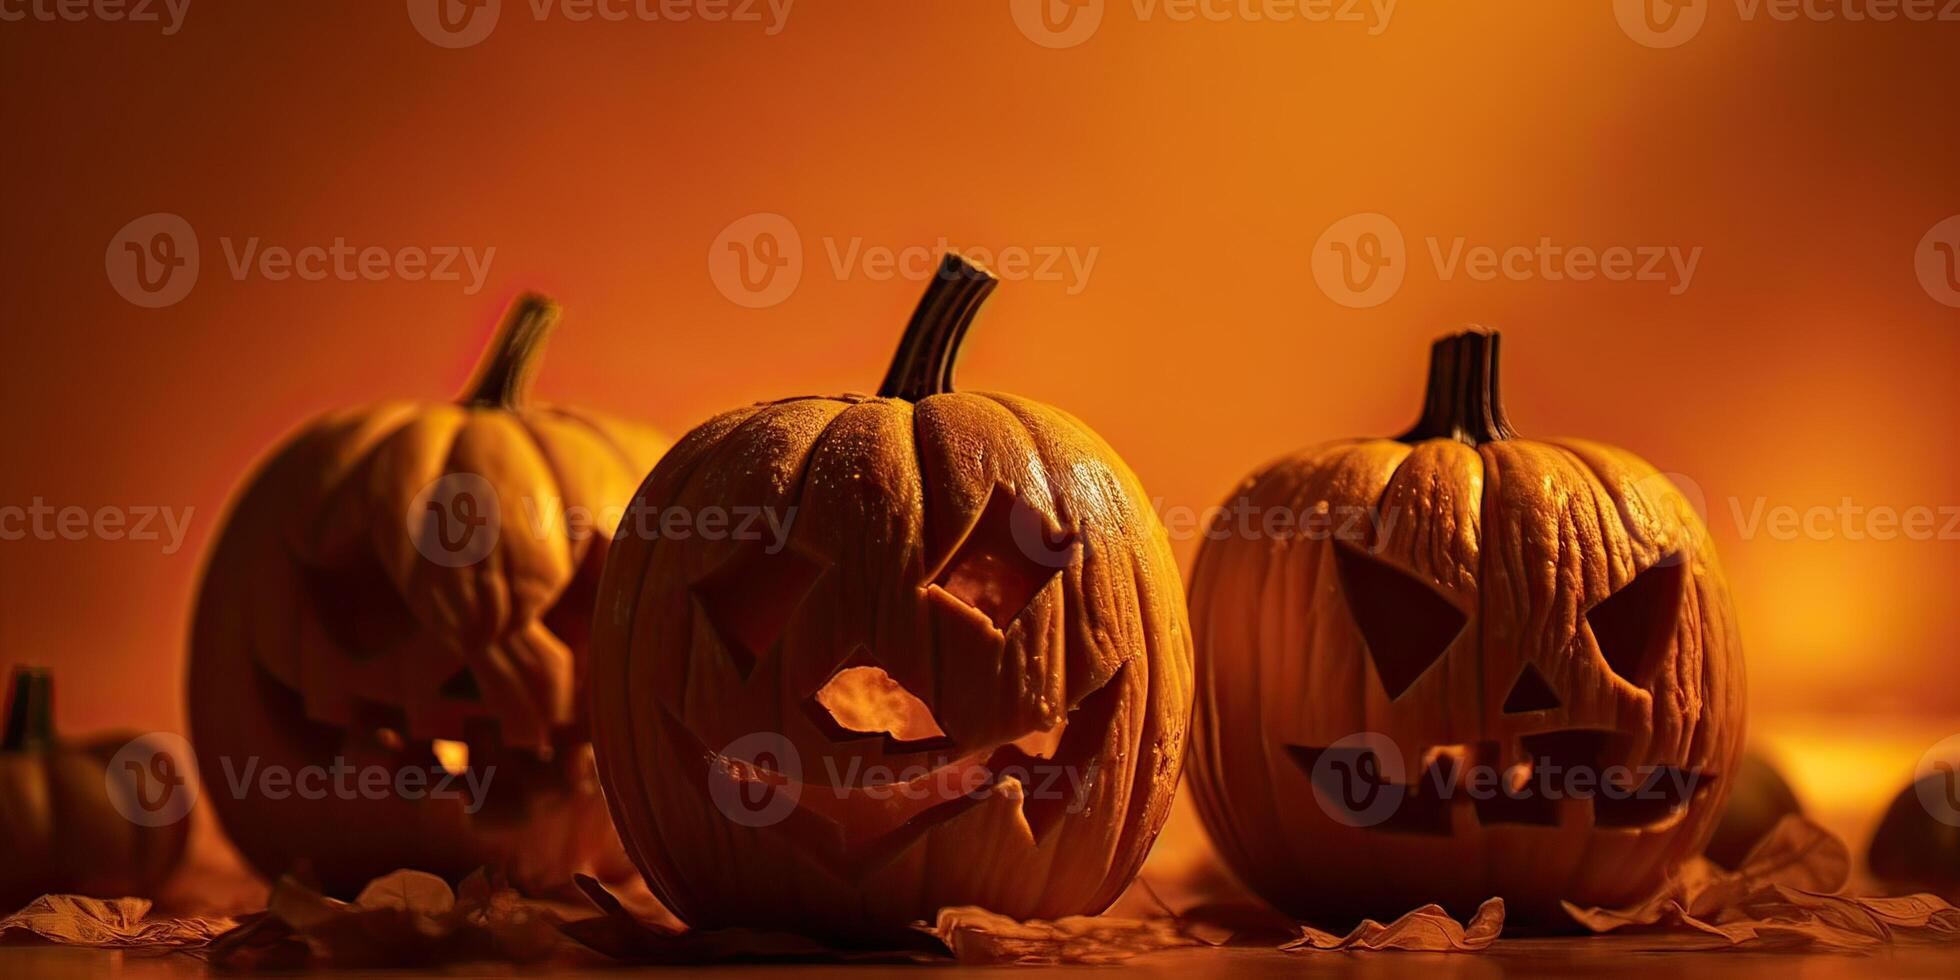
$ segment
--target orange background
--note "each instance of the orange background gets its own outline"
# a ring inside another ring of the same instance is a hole
[[[539,392],[645,419],[676,435],[713,412],[764,397],[875,387],[920,283],[833,271],[824,246],[1068,246],[1098,254],[1082,290],[1054,281],[1005,283],[970,337],[961,382],[1061,404],[1102,432],[1168,506],[1206,507],[1272,454],[1328,438],[1399,431],[1415,416],[1428,340],[1465,320],[1505,330],[1510,415],[1526,434],[1578,434],[1625,446],[1698,483],[1741,610],[1756,717],[1903,719],[1936,737],[1960,728],[1960,686],[1952,684],[1960,542],[1746,537],[1730,508],[1960,505],[1952,428],[1960,415],[1960,311],[1933,302],[1913,274],[1913,251],[1929,227],[1960,210],[1960,148],[1950,100],[1960,85],[1960,24],[1746,22],[1717,2],[1698,38],[1668,51],[1633,43],[1604,2],[1400,3],[1379,37],[1360,24],[1172,21],[1114,1],[1087,43],[1056,51],[1030,42],[1002,3],[798,2],[775,37],[758,24],[538,21],[516,0],[481,45],[449,51],[425,41],[393,0],[369,4],[194,3],[174,37],[137,23],[0,24],[0,91],[6,92],[5,341],[0,377],[6,451],[0,504],[195,507],[183,550],[124,540],[0,542],[0,660],[54,665],[65,727],[179,727],[184,640],[198,562],[237,480],[268,445],[318,410],[399,395],[452,395],[501,306],[521,288],[547,290],[568,307]],[[1676,297],[1661,283],[1442,280],[1428,260],[1427,237],[1476,243],[1703,247],[1692,287]],[[220,241],[496,248],[487,283],[232,279]],[[1322,229],[1357,211],[1388,214],[1408,237],[1408,281],[1381,307],[1348,310],[1315,287],[1309,255]],[[184,216],[200,235],[202,274],[186,300],[156,311],[124,302],[105,275],[104,248],[128,220],[159,210]],[[726,300],[709,275],[710,245],[727,224],[758,211],[790,217],[804,246],[802,282],[784,303],[751,310]],[[1877,781],[1903,785],[1912,755]]]

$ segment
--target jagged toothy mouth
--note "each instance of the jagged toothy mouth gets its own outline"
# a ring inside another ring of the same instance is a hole
[[[1501,825],[1561,828],[1587,827],[1646,832],[1666,831],[1682,818],[1689,803],[1712,789],[1717,776],[1704,770],[1668,765],[1632,765],[1625,763],[1628,738],[1624,733],[1595,729],[1562,729],[1518,736],[1509,752],[1497,741],[1430,746],[1401,773],[1387,773],[1372,748],[1360,745],[1310,746],[1287,744],[1287,756],[1312,781],[1322,800],[1368,816],[1358,824],[1381,832],[1441,836],[1459,835]]]

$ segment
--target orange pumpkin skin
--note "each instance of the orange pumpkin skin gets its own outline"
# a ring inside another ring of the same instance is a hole
[[[0,916],[10,914],[45,893],[74,893],[106,898],[150,895],[181,862],[188,838],[188,819],[148,827],[126,819],[110,800],[108,782],[121,781],[121,798],[134,801],[150,795],[154,788],[138,782],[143,776],[107,768],[118,751],[134,737],[134,733],[106,733],[73,743],[57,739],[52,726],[52,685],[47,672],[17,667],[10,683],[5,743],[0,743]],[[189,761],[172,756],[170,760],[188,772]]]
[[[756,510],[794,516],[782,544],[620,533],[602,583],[593,648],[593,729],[600,770],[621,836],[655,894],[690,925],[782,928],[846,943],[887,943],[944,905],[975,904],[1018,917],[1100,912],[1127,885],[1167,815],[1188,728],[1191,658],[1179,579],[1164,533],[1135,477],[1105,443],[1073,417],[1017,396],[951,392],[950,367],[959,336],[993,279],[951,256],[923,300],[881,396],[805,397],[721,414],[684,437],[648,478],[633,506],[645,514]],[[877,668],[944,737],[841,725],[818,698],[849,672]],[[884,765],[901,781],[884,792],[870,772]]]
[[[592,598],[620,508],[665,444],[648,430],[579,409],[529,404],[527,387],[558,311],[548,302],[529,296],[515,304],[459,403],[395,403],[326,414],[279,446],[236,497],[203,572],[193,628],[188,683],[189,716],[204,789],[232,840],[259,871],[273,877],[302,867],[332,893],[351,894],[375,877],[406,866],[455,878],[487,864],[530,892],[564,889],[573,872],[631,873],[608,823],[592,768],[581,691]],[[346,775],[310,800],[292,789],[264,790],[263,773],[336,766]],[[466,746],[468,772],[447,780],[437,752]],[[377,767],[392,778],[378,793],[361,790],[359,773]],[[425,775],[403,793],[392,780],[406,769]]]
[[[1213,528],[1196,561],[1190,602],[1200,655],[1191,783],[1204,824],[1236,874],[1278,908],[1301,918],[1335,920],[1394,915],[1433,901],[1465,916],[1485,897],[1503,896],[1514,920],[1554,927],[1571,924],[1558,904],[1622,906],[1650,895],[1676,865],[1700,851],[1722,810],[1743,737],[1744,667],[1728,594],[1700,519],[1674,486],[1632,454],[1586,441],[1536,442],[1514,437],[1497,396],[1497,336],[1472,332],[1437,342],[1424,421],[1402,438],[1336,442],[1280,459],[1249,478],[1235,498],[1247,507],[1321,516],[1320,530],[1275,539]],[[1481,802],[1463,783],[1473,769],[1498,777]],[[1613,787],[1612,794],[1569,781],[1581,770]]]

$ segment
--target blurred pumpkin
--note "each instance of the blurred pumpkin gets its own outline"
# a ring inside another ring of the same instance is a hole
[[[1783,776],[1767,758],[1754,752],[1745,752],[1738,765],[1724,810],[1705,852],[1709,859],[1726,868],[1737,869],[1752,848],[1787,815],[1801,815],[1803,809],[1794,791]]]
[[[468,386],[455,403],[398,402],[325,414],[280,445],[239,492],[203,571],[191,642],[188,712],[205,786],[231,839],[267,877],[303,867],[329,891],[346,896],[388,870],[414,868],[453,877],[489,864],[530,892],[565,888],[575,870],[631,875],[598,795],[580,696],[594,591],[620,508],[665,446],[656,433],[582,409],[532,404],[527,394],[559,310],[541,297],[524,297],[511,306]]]
[[[1208,831],[1234,872],[1270,902],[1295,917],[1332,921],[1395,915],[1434,901],[1465,917],[1487,896],[1503,896],[1516,922],[1566,925],[1558,901],[1617,907],[1650,895],[1679,863],[1700,852],[1722,810],[1743,734],[1743,663],[1727,591],[1698,516],[1667,479],[1630,453],[1588,441],[1518,439],[1500,404],[1497,334],[1470,330],[1435,343],[1422,419],[1400,437],[1337,441],[1277,460],[1246,480],[1209,530],[1195,564],[1190,605],[1199,655],[1191,788]]]
[[[1188,726],[1191,658],[1179,577],[1164,532],[1136,478],[1106,443],[1070,415],[1019,396],[954,391],[951,371],[962,336],[995,281],[985,270],[949,255],[923,295],[879,394],[789,398],[720,414],[683,438],[643,485],[632,511],[681,517],[661,529],[748,521],[755,533],[619,533],[601,588],[593,649],[593,732],[602,778],[621,835],[655,894],[690,925],[782,928],[856,944],[890,941],[944,905],[976,904],[1016,917],[1055,917],[1103,910],[1128,884],[1168,813]]]
[[[45,670],[17,668],[12,672],[0,759],[0,916],[13,912],[45,893],[74,893],[106,898],[150,895],[179,864],[185,851],[189,822],[178,818],[152,827],[126,818],[117,803],[143,805],[177,791],[173,784],[157,785],[154,778],[176,779],[190,771],[190,762],[168,754],[145,754],[144,765],[109,767],[119,750],[135,737],[135,733],[101,734],[75,743],[61,740],[54,729],[52,679]]]
[[[1947,761],[1934,763],[1930,770],[1902,790],[1889,806],[1874,835],[1868,851],[1868,865],[1873,875],[1892,889],[1902,892],[1927,891],[1960,901],[1960,765]]]

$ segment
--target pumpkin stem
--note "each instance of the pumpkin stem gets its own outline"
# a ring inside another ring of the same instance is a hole
[[[55,741],[52,720],[53,699],[51,674],[47,669],[18,666],[12,673],[4,731],[4,740],[0,742],[0,751],[15,752],[43,747]]]
[[[1473,446],[1518,436],[1505,415],[1499,387],[1499,333],[1474,329],[1438,339],[1432,346],[1427,389],[1421,417],[1414,427],[1396,439],[1410,443],[1433,439],[1453,439]]]
[[[560,307],[554,302],[538,294],[525,293],[510,305],[458,401],[466,405],[507,409],[521,408],[527,400],[530,387],[541,364],[544,349],[560,318]]]
[[[955,253],[948,253],[923,295],[902,338],[878,395],[915,401],[953,391],[953,372],[961,341],[985,298],[999,282],[991,272]]]

